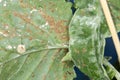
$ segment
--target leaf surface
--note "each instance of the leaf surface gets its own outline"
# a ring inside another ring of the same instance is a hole
[[[10,0],[4,1],[4,0],[0,2],[0,79],[5,80],[72,80],[74,76],[73,65],[73,63],[71,62],[62,63],[61,60],[66,53],[67,51],[68,34],[67,32],[69,20],[71,18],[72,14],[71,10],[70,9],[71,4],[69,3],[65,3],[65,1],[63,0],[58,1],[54,0],[31,0],[33,1],[27,0]],[[23,48],[25,49],[25,53],[19,53],[18,49],[19,50],[23,50]],[[19,45],[24,45],[25,47],[26,48],[22,47],[18,48]]]
[[[69,28],[69,32],[70,38],[69,42],[70,46],[69,45],[69,50],[72,56],[73,60],[73,61],[78,68],[84,73],[90,77],[90,79],[97,80],[110,80],[110,76],[112,78],[116,74],[118,73],[112,74],[111,74],[103,67],[104,55],[105,38],[110,36],[110,34],[107,23],[102,11],[100,3],[98,0],[75,0],[75,8],[77,8],[77,10],[74,15],[71,21]],[[119,5],[119,1],[117,0],[116,1],[110,0],[109,3],[110,8],[113,19],[115,21],[115,25],[118,32],[120,31],[119,24],[119,13],[118,15],[119,10],[118,10],[119,8],[118,3]],[[115,72],[114,70],[110,72]],[[114,5],[117,4],[116,6]]]
[[[100,7],[100,3],[97,1],[92,0],[94,1],[91,3],[88,2],[86,6],[83,8],[78,8],[72,19],[69,29],[70,39],[70,52],[72,55],[73,60],[75,64],[76,65],[77,65],[80,70],[90,77],[90,79],[97,80],[109,80],[109,78],[105,70],[102,65],[103,60],[104,42],[104,34],[106,34],[107,30],[108,29],[104,30],[106,28],[107,28],[106,24],[105,24],[103,15],[102,11]]]

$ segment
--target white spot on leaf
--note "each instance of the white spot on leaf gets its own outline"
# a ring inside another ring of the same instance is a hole
[[[39,28],[48,29],[48,25],[49,25],[47,21],[45,24],[39,26]]]
[[[5,8],[7,6],[7,2],[5,1],[3,5]]]
[[[26,50],[25,45],[21,44],[19,46],[18,44],[17,51],[17,52],[21,54],[25,52]]]
[[[16,46],[13,46],[14,49],[16,49]]]
[[[37,9],[33,9],[29,12],[32,14],[32,13],[37,11]]]
[[[94,5],[88,4],[88,10],[91,11],[95,10],[96,8]]]
[[[10,28],[9,27],[7,24],[5,27],[4,25],[5,29],[6,29]]]
[[[6,48],[6,49],[11,50],[12,48],[11,44],[10,46],[9,44]]]
[[[74,45],[74,42],[77,40],[72,38],[70,40],[70,45]]]
[[[3,0],[0,0],[0,4],[2,1]]]
[[[6,33],[0,32],[0,33],[2,36],[7,37],[9,35]]]

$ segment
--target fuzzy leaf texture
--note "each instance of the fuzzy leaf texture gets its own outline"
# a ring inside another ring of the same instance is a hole
[[[69,20],[70,20],[72,13],[70,8],[71,4],[67,3],[63,0],[0,0],[0,80],[72,80],[74,76],[73,65],[73,63],[71,62],[62,63],[61,60],[65,55],[67,51],[68,34],[67,32]]]
[[[105,37],[109,37],[110,35],[110,33],[105,19],[103,14],[99,0],[75,0],[75,4],[74,4],[77,9],[77,10],[74,15],[71,21],[69,28],[70,41],[69,42],[70,45],[69,50],[72,56],[73,60],[73,61],[78,68],[84,73],[89,76],[91,80],[110,80],[111,76],[113,77],[113,75],[108,74],[108,73],[104,67],[103,68],[104,55]],[[111,8],[111,12],[115,22],[117,31],[120,31],[119,26],[119,21],[118,16],[120,16],[119,13],[117,13],[115,12],[119,12],[116,9],[112,4],[112,1],[109,5]],[[112,13],[116,13],[115,15]],[[115,76],[116,72],[114,75]],[[119,7],[118,5],[117,7]],[[117,19],[116,17],[117,15]]]

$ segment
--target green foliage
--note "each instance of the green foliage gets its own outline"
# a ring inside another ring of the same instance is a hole
[[[73,67],[75,65],[83,72],[91,78],[89,79],[98,80],[110,80],[115,76],[118,80],[120,75],[117,71],[104,57],[104,48],[105,40],[104,42],[105,37],[111,36],[105,19],[99,2],[98,0],[75,0],[75,3],[73,5],[70,3],[66,3],[65,0],[1,0],[0,5],[0,80],[71,80],[75,77]],[[120,24],[119,26],[120,21],[119,19],[120,15],[119,13],[120,9],[119,5],[120,1],[118,0],[109,0],[109,4],[112,16],[116,26],[117,31],[120,31]],[[77,10],[73,16],[70,7],[74,6]]]
[[[108,26],[104,26],[103,17],[103,16],[102,12],[100,8],[100,4],[98,5],[99,2],[97,1],[92,2],[94,3],[87,3],[91,6],[86,7],[82,9],[78,9],[73,17],[69,28],[70,40],[70,51],[72,55],[73,60],[75,64],[76,65],[80,68],[79,69],[88,75],[91,79],[98,80],[109,80],[109,78],[102,65],[103,59],[104,42],[104,36],[101,30],[102,27],[106,27]]]
[[[72,14],[70,8],[71,4],[67,3],[63,0],[58,1],[52,0],[23,0],[9,0],[5,1],[3,0],[0,4],[0,80],[72,80],[74,76],[73,67],[73,63],[71,62],[62,63],[61,60],[65,55],[67,52],[67,46],[66,46],[68,38],[67,30],[68,24]],[[66,10],[66,11],[63,10],[67,9]]]
[[[70,39],[69,43],[70,45],[69,49],[73,59],[73,62],[78,66],[80,70],[90,77],[90,79],[99,80],[108,80],[112,79],[115,75],[117,73],[113,73],[114,71],[115,70],[110,70],[111,68],[109,70],[103,67],[104,57],[104,48],[105,40],[104,42],[105,37],[111,36],[105,19],[101,8],[100,3],[98,0],[88,0],[90,1],[84,0],[75,0],[76,2],[74,3],[79,4],[79,7],[78,5],[77,10],[72,19],[70,25],[69,29]],[[117,31],[120,31],[119,25],[119,21],[118,16],[120,16],[117,12],[118,12],[114,6],[110,4],[112,4],[112,0],[111,0],[109,6],[111,7],[111,11],[113,15],[112,15],[114,19],[116,25]],[[119,7],[118,4],[117,7]],[[115,1],[118,2],[120,1]],[[80,5],[81,4],[81,7]],[[120,74],[119,75],[120,77]]]

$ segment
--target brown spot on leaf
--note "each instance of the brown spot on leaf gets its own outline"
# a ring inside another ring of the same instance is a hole
[[[12,13],[15,15],[13,16],[16,16],[20,18],[25,21],[25,22],[30,24],[36,27],[37,29],[38,27],[30,20],[32,19],[28,18],[29,17],[25,14],[23,14],[16,12]]]
[[[67,76],[68,75],[64,75],[64,80],[66,80]]]
[[[66,72],[70,75],[73,74],[69,71]]]
[[[82,53],[86,53],[87,51],[86,47],[85,49],[84,47],[82,50]]]
[[[74,48],[75,53],[79,54],[80,53],[79,50],[75,49]]]
[[[82,64],[82,67],[86,67],[86,64]]]
[[[20,6],[23,8],[28,8],[30,6],[26,3],[20,2]]]
[[[39,34],[41,35],[45,34],[44,33],[44,30],[40,29],[39,26],[34,23],[35,22],[31,20],[33,19],[28,18],[28,15],[26,14],[19,13],[17,12],[12,13],[14,14],[14,16],[18,17],[24,21],[24,23],[25,21],[27,25],[28,24],[32,25],[37,31],[38,29]],[[29,29],[28,31],[32,33]],[[44,36],[45,36],[46,35],[44,35]]]
[[[43,80],[46,80],[46,75],[44,75],[43,78]]]
[[[35,75],[36,74],[32,73],[32,77],[35,77]]]
[[[49,2],[50,6],[49,9],[51,12],[55,12],[54,6],[55,8],[56,4],[52,2]]]
[[[50,25],[51,31],[52,33],[52,31],[56,33],[57,34],[57,38],[58,38],[64,41],[68,41],[68,37],[67,33],[68,29],[68,26],[65,25],[67,21],[65,20],[55,20],[54,17],[50,16],[41,10],[40,9],[40,13],[42,16],[48,23]]]

